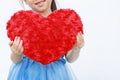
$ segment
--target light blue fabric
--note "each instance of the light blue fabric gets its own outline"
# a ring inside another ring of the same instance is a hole
[[[50,63],[51,64],[45,65],[44,65],[40,63],[30,59],[25,56],[23,56],[23,60],[19,63],[18,64],[14,64],[11,66],[8,78],[8,80],[75,80],[77,79],[73,79],[72,76],[68,70],[66,66],[66,61],[63,57],[58,60],[58,61]]]

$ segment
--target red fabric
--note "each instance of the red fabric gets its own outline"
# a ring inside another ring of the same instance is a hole
[[[73,10],[67,9],[62,9],[52,12],[51,14],[46,17],[44,17],[37,13],[30,10],[25,10],[27,11],[22,10],[15,13],[7,23],[7,34],[10,39],[10,40],[14,40],[15,36],[20,36],[23,41],[24,53],[26,56],[32,59],[42,63],[43,64],[48,64],[59,59],[59,58],[65,54],[72,48],[76,41],[76,37],[77,33],[81,31],[83,33],[82,23],[80,18],[78,14]]]

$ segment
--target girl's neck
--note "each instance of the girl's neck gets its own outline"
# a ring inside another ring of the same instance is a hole
[[[51,9],[48,9],[48,10],[42,12],[38,12],[44,17],[46,17],[52,12]]]

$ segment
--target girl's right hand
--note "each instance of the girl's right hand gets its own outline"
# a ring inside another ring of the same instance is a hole
[[[21,38],[19,37],[15,37],[14,41],[10,41],[9,45],[13,54],[20,55],[22,55],[23,51],[23,45],[22,47],[23,41],[19,39]]]

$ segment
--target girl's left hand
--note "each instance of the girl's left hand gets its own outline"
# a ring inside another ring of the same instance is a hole
[[[74,47],[82,48],[84,45],[84,38],[81,32],[79,32],[77,36],[76,45],[75,43]]]
[[[84,46],[84,40],[83,36],[81,32],[79,32],[77,36],[75,37],[77,37],[76,42],[72,49],[71,50],[67,52],[66,57],[67,61],[70,62],[74,62],[78,57],[80,53],[80,49]]]

